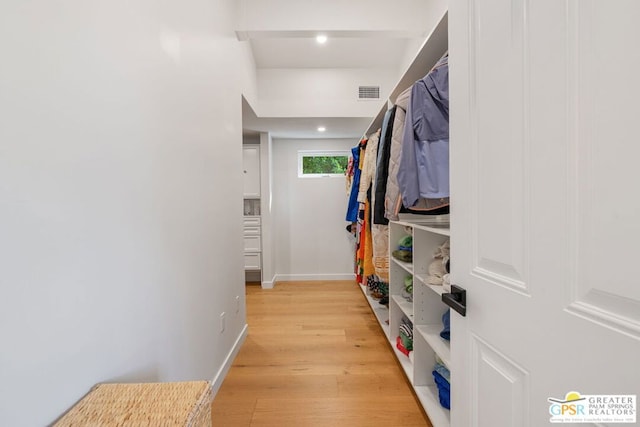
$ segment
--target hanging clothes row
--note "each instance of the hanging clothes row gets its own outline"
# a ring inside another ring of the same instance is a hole
[[[448,57],[446,53],[425,76],[400,94],[391,108],[385,113],[381,129],[368,137],[364,137],[353,150],[347,180],[349,199],[346,220],[356,227],[355,271],[358,283],[388,282],[389,266],[389,220],[398,220],[400,213],[433,215],[449,213],[449,110]],[[370,280],[372,274],[376,280]]]
[[[406,115],[398,173],[398,182],[403,206],[420,211],[427,211],[449,204],[449,110],[448,55],[445,55],[424,78],[413,85]],[[416,206],[423,198],[425,206]]]

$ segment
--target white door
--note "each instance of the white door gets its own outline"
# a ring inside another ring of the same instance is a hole
[[[467,291],[467,317],[452,312],[452,427],[548,426],[552,411],[561,410],[549,398],[564,401],[570,391],[585,395],[640,395],[640,3],[636,0],[457,0],[449,3],[450,45],[452,215],[452,281]],[[570,417],[569,409],[589,402],[567,403],[564,416]]]
[[[260,150],[259,145],[243,145],[243,161],[244,183],[244,198],[260,197]]]

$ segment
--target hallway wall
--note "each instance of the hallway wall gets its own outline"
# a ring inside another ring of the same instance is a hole
[[[273,205],[273,236],[276,259],[276,280],[344,280],[353,278],[353,239],[345,229],[346,223],[345,219],[347,203],[345,177],[297,178],[297,150],[348,150],[358,142],[351,139],[324,140],[320,139],[304,140],[274,139],[273,144]]]
[[[178,3],[132,0],[128,2],[5,0],[0,7],[0,95],[0,380],[0,426],[45,425],[55,420],[96,383],[116,381],[160,381],[213,379],[245,327],[242,239],[241,92],[255,100],[255,72],[248,44],[237,42],[233,32],[238,13],[236,0],[186,0]],[[219,333],[220,312],[226,313],[226,331]],[[236,312],[236,295],[242,299]]]
[[[257,69],[258,95],[257,111],[259,115],[267,117],[362,117],[371,118],[377,114],[383,99],[391,92],[398,76],[396,68],[387,70],[362,68],[322,69]],[[361,85],[379,86],[381,98],[373,100],[358,100],[358,90]]]

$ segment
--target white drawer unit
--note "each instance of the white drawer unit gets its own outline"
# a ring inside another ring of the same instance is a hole
[[[243,219],[243,223],[244,227],[260,227],[261,223],[261,218],[257,216],[244,216]]]
[[[243,221],[244,262],[244,266],[245,270],[261,270],[261,218],[258,216],[244,216]]]
[[[261,268],[261,254],[259,253],[245,253],[244,256],[244,260],[245,270],[260,270]]]
[[[261,250],[261,239],[260,235],[245,235],[244,238],[244,251],[245,253],[250,252],[260,252]]]
[[[260,236],[261,234],[261,228],[258,226],[245,226],[244,229],[244,236]]]

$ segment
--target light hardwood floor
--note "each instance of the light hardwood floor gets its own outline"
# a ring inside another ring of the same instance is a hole
[[[329,282],[279,282],[273,290],[262,290],[259,285],[247,285],[248,336],[212,405],[213,425],[217,427],[270,426],[286,427],[327,426],[397,427],[432,426],[418,403],[375,318],[357,285],[353,281]]]

